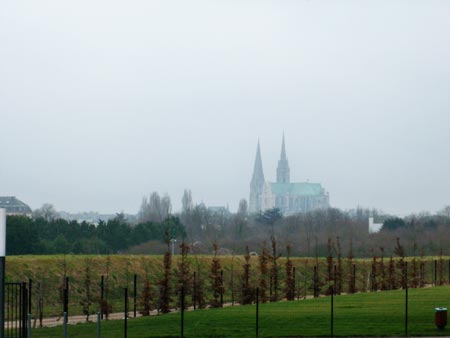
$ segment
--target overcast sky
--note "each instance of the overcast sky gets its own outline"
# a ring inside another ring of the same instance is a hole
[[[284,130],[292,181],[320,182],[329,192],[332,206],[347,209],[360,205],[402,215],[410,212],[435,211],[450,203],[450,0],[353,0],[196,1],[144,0],[113,1],[109,0],[43,0],[37,1],[3,0],[0,13],[0,195],[14,195],[36,208],[47,201],[66,211],[137,212],[143,196],[155,191],[171,195],[175,211],[179,209],[183,189],[191,188],[195,202],[203,201],[208,205],[228,205],[234,211],[240,198],[248,198],[257,140],[261,141],[265,179],[274,180]]]

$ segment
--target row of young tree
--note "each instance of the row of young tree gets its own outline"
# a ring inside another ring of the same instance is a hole
[[[328,240],[328,254],[326,258],[294,258],[290,256],[291,246],[286,246],[284,257],[280,252],[276,238],[272,237],[270,241],[261,243],[257,255],[253,254],[246,248],[244,257],[230,261],[219,255],[220,248],[215,242],[212,247],[213,255],[205,259],[199,265],[190,245],[183,241],[179,246],[181,254],[174,258],[171,252],[170,235],[167,226],[164,233],[166,250],[161,259],[161,270],[150,272],[156,263],[152,260],[152,268],[145,261],[145,257],[140,258],[145,269],[134,279],[138,282],[136,293],[130,285],[134,271],[125,265],[124,279],[118,278],[117,271],[112,271],[110,254],[103,263],[104,270],[101,280],[101,290],[98,289],[98,271],[93,271],[93,259],[86,256],[83,272],[71,277],[71,298],[76,294],[75,306],[68,311],[72,314],[79,314],[80,309],[89,321],[90,315],[100,310],[106,318],[113,312],[120,312],[123,307],[123,287],[130,287],[130,295],[137,300],[137,311],[144,315],[149,315],[154,309],[165,314],[178,307],[181,295],[185,296],[185,304],[194,308],[221,307],[226,303],[240,304],[244,305],[254,303],[256,298],[255,290],[259,290],[258,298],[261,303],[317,297],[324,295],[384,290],[392,290],[407,287],[424,287],[428,285],[441,285],[450,283],[450,261],[440,254],[438,259],[432,260],[421,255],[416,257],[405,257],[404,250],[398,238],[395,243],[395,256],[374,256],[370,259],[360,260],[353,258],[351,248],[347,249],[348,255],[343,255],[339,238]],[[58,298],[60,304],[64,303],[65,291],[68,287],[69,268],[64,258],[59,276],[60,286],[53,285],[53,290],[59,290],[58,297],[42,297],[50,291],[43,292],[42,286],[52,287],[49,282],[42,279],[34,289],[38,296],[36,318],[43,319],[44,313],[56,315],[48,307]]]
[[[308,297],[308,291],[312,289],[312,296],[349,293],[392,290],[409,287],[422,288],[428,284],[439,285],[450,284],[450,260],[445,260],[441,249],[438,259],[432,260],[425,257],[422,250],[420,256],[405,257],[405,251],[398,237],[395,242],[395,255],[387,257],[383,255],[384,249],[380,247],[381,256],[374,255],[367,265],[356,261],[350,246],[347,257],[343,256],[339,236],[334,240],[328,238],[328,254],[324,265],[317,256],[308,266],[308,259],[304,260],[305,266],[300,274],[296,273],[296,268],[291,256],[291,245],[287,245],[282,265],[279,261],[282,255],[279,251],[276,237],[272,236],[269,245],[264,240],[256,256],[257,264],[251,264],[252,256],[247,246],[242,265],[230,270],[231,278],[231,302],[237,302],[242,305],[254,303],[256,297],[255,290],[259,291],[258,298],[261,303],[279,301],[284,299],[289,301]],[[163,277],[157,282],[156,289],[160,292],[152,294],[150,281],[146,278],[142,296],[143,314],[148,315],[153,307],[164,313],[170,312],[177,303],[181,295],[190,297],[187,303],[196,307],[220,307],[224,305],[223,296],[226,291],[218,244],[214,242],[209,274],[201,276],[200,269],[196,271],[189,258],[190,248],[184,241],[180,246],[181,254],[175,274],[172,265],[172,258],[168,239],[166,235],[166,250],[163,260]],[[426,271],[426,262],[431,267],[431,271]],[[151,303],[151,294],[158,302]],[[309,267],[313,273],[308,274]],[[446,270],[448,276],[443,276]]]

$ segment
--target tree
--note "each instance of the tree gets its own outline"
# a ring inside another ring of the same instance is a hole
[[[265,211],[260,216],[259,214],[258,221],[261,223],[266,224],[271,226],[272,232],[272,236],[274,233],[274,227],[275,223],[281,219],[282,219],[282,215],[280,210],[277,208],[273,208]]]
[[[330,295],[332,291],[332,284],[334,280],[333,269],[333,244],[331,239],[330,238],[328,239],[327,248],[328,253],[327,258],[327,279],[328,287],[326,292],[329,296]]]
[[[149,205],[149,213],[150,221],[161,222],[163,219],[162,211],[161,206],[161,200],[159,195],[157,192],[153,192],[150,196]]]
[[[70,245],[64,235],[61,234],[57,236],[53,242],[53,247],[54,253],[59,254],[65,254],[69,253],[70,249]]]
[[[278,254],[277,249],[277,243],[276,239],[273,235],[271,238],[272,249],[272,253],[270,257],[272,263],[270,271],[270,276],[272,283],[272,288],[273,292],[270,300],[271,302],[278,301],[278,291],[279,287],[278,282],[278,260],[281,256],[281,254]]]
[[[42,218],[47,221],[51,221],[56,219],[60,217],[58,213],[52,204],[46,203],[45,203],[40,208],[33,211],[33,219]]]
[[[238,212],[237,210],[237,215],[243,218],[245,218],[247,216],[248,212],[248,204],[246,200],[247,199],[242,199],[239,201]]]
[[[446,206],[438,212],[438,215],[444,216],[445,217],[450,218],[450,205]]]
[[[142,223],[151,221],[156,222],[162,222],[170,213],[171,209],[170,196],[165,195],[162,200],[157,192],[153,192],[150,196],[150,198],[143,197],[140,209],[138,213],[138,221]]]
[[[138,213],[138,220],[141,224],[150,220],[149,209],[149,205],[147,197],[144,196],[142,200],[140,209]]]
[[[335,282],[336,294],[340,295],[342,291],[343,270],[342,253],[342,252],[339,235],[336,239],[336,244],[337,264],[337,269],[335,278]]]
[[[246,248],[246,255],[244,256],[245,262],[243,266],[243,268],[244,272],[242,278],[242,282],[241,301],[242,305],[251,304],[253,299],[253,294],[252,290],[250,286],[250,266],[251,268],[250,261],[250,255],[248,245]]]
[[[25,216],[7,216],[6,243],[6,247],[7,255],[33,254],[40,253],[41,249],[41,246],[39,242],[40,236],[38,229],[34,226],[34,222],[29,218]]]
[[[219,260],[217,256],[218,248],[217,242],[214,242],[213,245],[214,255],[211,264],[211,273],[210,275],[213,294],[213,298],[212,300],[211,307],[219,307],[222,305],[219,298],[223,291],[223,282],[221,270],[221,265]]]
[[[386,220],[385,220],[382,227],[382,230],[395,230],[399,228],[403,228],[405,227],[405,223],[403,219],[399,218],[390,218]]]
[[[183,240],[180,246],[181,252],[181,258],[178,262],[178,273],[179,291],[184,290],[185,295],[189,294],[192,282],[191,264],[188,258],[189,250],[190,248],[188,244]]]
[[[394,250],[395,254],[400,258],[398,262],[397,261],[397,266],[400,270],[401,274],[401,286],[404,290],[405,289],[407,284],[407,271],[405,261],[404,247],[400,244],[400,238],[397,238],[397,244]]]
[[[260,274],[259,283],[259,292],[260,300],[262,303],[266,303],[268,299],[267,298],[267,279],[269,270],[268,268],[268,264],[270,256],[269,250],[268,249],[266,245],[266,241],[263,241],[263,242],[260,254],[258,257],[259,263]]]
[[[91,280],[92,282],[91,270],[92,260],[89,258],[85,258],[84,263],[84,280],[83,282],[84,290],[80,304],[82,307],[83,313],[86,317],[86,321],[89,322],[89,318],[91,314],[91,305],[93,304],[93,300],[91,290]]]
[[[148,264],[144,258],[142,258],[142,263],[144,270],[144,276],[142,292],[142,296],[141,300],[142,310],[140,313],[144,316],[149,316],[151,311],[153,308],[152,298],[153,299],[157,297],[154,297],[154,292],[152,292],[152,289],[149,274],[149,268]]]
[[[286,259],[285,268],[285,277],[286,275],[285,284],[285,293],[286,299],[290,301],[295,299],[295,288],[294,271],[292,262],[290,259],[291,246],[288,244],[286,248],[287,255]]]
[[[161,209],[161,222],[170,217],[172,206],[170,197],[167,194],[163,196],[160,201]]]
[[[193,207],[192,193],[191,190],[189,190],[185,189],[182,198],[182,213],[184,214],[188,214],[192,211]]]
[[[169,233],[169,229],[166,225],[165,233],[165,237],[166,251],[164,255],[163,262],[164,272],[163,279],[159,282],[160,288],[160,309],[162,313],[166,313],[170,312],[170,303],[171,299],[170,294],[170,287],[171,265],[170,239]]]

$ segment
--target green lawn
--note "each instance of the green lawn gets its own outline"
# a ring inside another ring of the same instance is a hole
[[[399,290],[387,292],[367,293],[335,297],[334,335],[339,336],[403,336],[405,331],[404,321],[405,315],[405,291]],[[260,337],[330,336],[330,297],[317,299],[276,303],[260,305],[259,328]],[[199,338],[204,337],[255,337],[255,305],[249,306],[238,306],[221,309],[200,310],[185,313],[185,337]],[[408,334],[412,336],[450,336],[450,329],[439,331],[434,326],[434,308],[438,306],[450,307],[450,286],[423,289],[409,289],[409,316]],[[151,337],[180,337],[180,313],[128,320],[128,338]],[[96,324],[80,324],[68,327],[69,337],[84,338],[96,338]],[[102,326],[102,337],[115,338],[123,337],[123,321],[103,321]],[[62,327],[33,329],[33,337],[62,337]]]

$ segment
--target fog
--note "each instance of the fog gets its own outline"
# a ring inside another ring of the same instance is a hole
[[[320,182],[330,192],[330,205],[346,209],[358,206],[375,207],[398,215],[425,210],[433,212],[450,203],[450,19],[450,2],[442,0],[268,1],[170,1],[52,0],[31,1],[3,0],[0,14],[0,195],[14,195],[36,208],[48,201],[58,209],[70,211],[95,210],[101,212],[137,212],[143,196],[155,191],[171,195],[175,211],[179,209],[183,189],[191,188],[194,201],[212,205],[229,205],[231,210],[236,210],[240,198],[248,198],[257,141],[260,139],[265,178],[274,181],[284,131],[292,181]]]

